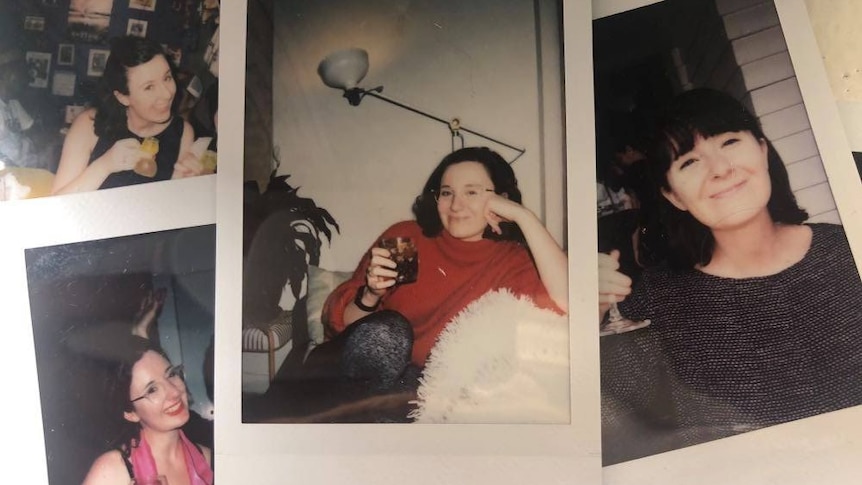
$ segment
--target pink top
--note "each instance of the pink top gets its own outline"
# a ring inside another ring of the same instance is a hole
[[[193,485],[213,485],[213,473],[205,458],[197,446],[190,442],[181,429],[179,433],[185,457],[186,468],[189,475],[189,482]],[[130,458],[134,472],[134,478],[139,481],[153,480],[154,484],[159,474],[150,448],[143,434],[137,447],[132,447]]]

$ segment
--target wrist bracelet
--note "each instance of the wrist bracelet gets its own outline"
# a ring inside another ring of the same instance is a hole
[[[374,312],[380,304],[380,300],[372,306],[365,305],[362,301],[363,295],[364,297],[364,292],[367,286],[363,285],[358,288],[356,295],[353,302],[361,310],[367,312]]]

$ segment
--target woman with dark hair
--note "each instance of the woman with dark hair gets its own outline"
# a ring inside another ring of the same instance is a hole
[[[834,224],[803,224],[809,215],[797,205],[782,161],[752,115],[731,96],[712,90],[700,89],[684,93],[672,100],[658,120],[649,160],[653,188],[661,202],[659,219],[668,238],[670,259],[664,265],[645,270],[636,284],[617,270],[616,253],[599,255],[600,315],[604,316],[612,302],[618,302],[621,313],[631,319],[650,319],[651,325],[645,329],[602,339],[605,464],[687,446],[862,403],[862,355],[858,344],[862,339],[862,285],[842,227]]]
[[[172,365],[165,353],[148,339],[131,335],[111,348],[110,374],[107,384],[109,401],[116,410],[116,419],[122,418],[124,424],[115,441],[116,449],[106,452],[95,460],[84,481],[84,485],[131,483],[158,483],[208,485],[213,483],[210,450],[191,442],[180,429],[189,421],[189,398],[181,367]]]
[[[314,362],[316,353],[336,350],[334,359],[346,377],[368,379],[373,389],[385,388],[397,381],[410,363],[414,372],[423,367],[437,337],[451,319],[471,302],[491,290],[507,288],[517,295],[528,295],[537,305],[564,313],[567,309],[567,258],[537,217],[521,204],[521,196],[513,169],[498,154],[486,148],[464,148],[447,155],[432,173],[413,205],[416,220],[400,222],[387,229],[379,238],[410,237],[415,244],[420,261],[418,277],[414,283],[396,285],[396,264],[389,250],[373,245],[360,262],[352,277],[330,295],[324,307],[323,316],[331,340],[312,352],[309,361]]]
[[[173,68],[160,45],[152,40],[130,36],[114,39],[100,83],[96,106],[80,114],[73,122],[65,140],[53,187],[53,194],[61,194],[88,191],[198,175],[202,172],[202,167],[194,157],[179,157],[190,148],[194,139],[194,132],[191,126],[176,114],[177,86]]]

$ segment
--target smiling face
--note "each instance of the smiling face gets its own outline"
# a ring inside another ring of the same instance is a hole
[[[189,420],[188,401],[188,394],[183,379],[174,372],[174,367],[163,357],[158,352],[148,351],[135,364],[132,369],[132,379],[129,391],[129,399],[134,400],[131,411],[124,412],[124,417],[129,421],[139,423],[142,428],[160,431],[168,431],[176,429],[184,425]]]
[[[767,206],[771,193],[771,186],[768,168],[768,148],[765,140],[757,139],[748,131],[722,133],[707,138],[697,135],[691,151],[682,154],[673,160],[666,174],[669,190],[662,189],[663,195],[678,209],[690,212],[693,217],[712,230],[737,227],[759,216],[769,217]]]
[[[172,115],[171,108],[176,91],[176,83],[171,72],[170,66],[164,56],[156,55],[150,61],[127,69],[126,73],[127,83],[129,94],[124,94],[114,90],[114,95],[121,104],[128,108],[129,121],[134,124],[147,123],[164,123],[170,120]]]
[[[470,161],[466,161],[450,165],[443,174],[438,194],[437,209],[443,227],[449,234],[458,239],[466,241],[480,241],[487,226],[483,211],[487,198],[488,190],[493,191],[494,185],[488,173],[481,163]]]

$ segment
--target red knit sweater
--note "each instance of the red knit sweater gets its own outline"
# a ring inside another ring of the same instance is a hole
[[[527,250],[517,243],[488,240],[466,242],[454,238],[445,231],[433,239],[422,235],[421,229],[415,221],[405,221],[392,225],[380,237],[408,236],[414,240],[419,256],[419,275],[415,283],[396,286],[384,296],[380,309],[390,309],[399,312],[411,322],[414,332],[412,362],[422,368],[438,336],[452,318],[474,300],[491,290],[507,288],[517,295],[528,295],[538,306],[560,311],[548,295]],[[342,284],[328,297],[323,310],[323,318],[329,337],[344,330],[344,310],[353,299],[359,286],[364,285],[369,258],[367,251],[350,280]]]

